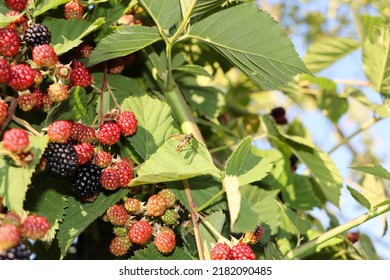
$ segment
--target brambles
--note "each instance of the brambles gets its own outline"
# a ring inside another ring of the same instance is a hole
[[[230,259],[230,255],[231,249],[229,245],[224,243],[216,243],[212,248],[210,254],[212,260],[228,260]]]
[[[65,4],[64,11],[64,15],[66,19],[82,19],[83,15],[83,8],[81,4],[76,0],[72,0]]]
[[[27,148],[29,144],[29,140],[27,132],[25,130],[17,128],[11,128],[4,133],[2,141],[3,141],[2,144],[4,148],[12,153],[19,154],[25,151]]]
[[[37,23],[28,27],[24,35],[24,40],[27,46],[31,47],[32,48],[39,45],[50,44],[51,42],[51,33],[48,28],[44,25],[39,23]]]
[[[0,28],[0,54],[7,57],[12,57],[16,55],[18,53],[19,49],[21,43],[20,38],[17,32],[10,28]]]
[[[47,160],[46,165],[47,170],[58,176],[66,178],[72,177],[76,172],[78,168],[77,162],[78,160],[76,152],[72,144],[70,143],[60,143],[50,142],[47,147],[44,154],[44,158]]]

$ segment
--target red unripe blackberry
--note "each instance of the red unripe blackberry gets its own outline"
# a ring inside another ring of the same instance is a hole
[[[117,57],[119,58],[116,58],[109,60],[107,64],[109,74],[120,74],[125,68],[125,60],[121,57]]]
[[[51,34],[49,30],[45,25],[38,23],[37,23],[28,27],[24,35],[24,41],[26,42],[27,46],[31,47],[31,48],[38,45],[49,44],[51,43]]]
[[[113,205],[107,209],[105,217],[107,218],[109,222],[116,226],[123,226],[126,222],[128,219],[128,215],[126,209],[121,205],[115,204]]]
[[[230,259],[237,260],[256,260],[256,256],[253,251],[251,247],[245,243],[239,242],[238,244],[234,245],[231,249],[230,255]]]
[[[47,133],[48,137],[51,142],[64,143],[68,142],[69,139],[71,135],[72,123],[68,121],[64,120],[60,120],[54,122],[48,126]]]
[[[42,84],[43,80],[43,76],[40,70],[35,68],[33,69],[34,73],[34,81],[33,86],[38,87]]]
[[[33,46],[32,55],[33,60],[40,68],[44,67],[53,68],[58,62],[58,57],[54,49],[51,45],[45,44],[41,44],[43,45],[38,45],[34,47]]]
[[[30,93],[26,93],[18,96],[17,101],[19,108],[24,111],[29,111],[33,109],[36,105],[36,99],[34,94]]]
[[[230,258],[231,249],[230,246],[224,243],[216,243],[212,248],[210,254],[211,259],[214,260],[229,260]]]
[[[141,213],[143,209],[143,206],[141,201],[135,198],[128,198],[124,203],[124,207],[130,214],[137,215]]]
[[[50,225],[46,218],[44,216],[40,216],[31,214],[25,218],[21,226],[21,232],[22,236],[33,240],[37,240],[43,238],[46,234],[50,227]]]
[[[14,90],[18,91],[22,91],[28,89],[34,82],[35,74],[34,72],[29,65],[25,64],[18,64],[16,65],[11,65],[11,76],[9,82],[8,80],[8,85]]]
[[[78,54],[78,56],[81,58],[88,58],[91,54],[93,50],[93,46],[88,43],[84,42],[77,48]]]
[[[167,204],[165,198],[162,196],[156,194],[151,196],[150,196],[145,206],[146,206],[146,210],[147,214],[153,217],[155,217],[163,215],[167,207]]]
[[[61,102],[69,98],[69,90],[66,85],[59,83],[52,83],[48,88],[48,95],[52,102]]]
[[[119,126],[121,130],[121,133],[125,136],[129,136],[133,135],[136,131],[138,121],[137,120],[133,112],[127,111],[122,111],[117,118],[116,121]]]
[[[3,140],[2,144],[4,148],[5,149],[13,153],[19,154],[26,150],[29,144],[29,140],[27,132],[25,130],[18,128],[12,128],[8,130],[3,134]]]
[[[64,11],[64,15],[66,19],[82,19],[83,17],[83,8],[81,4],[76,0],[72,0],[65,4]]]
[[[120,177],[118,171],[112,168],[107,168],[103,170],[101,176],[101,183],[103,188],[109,190],[114,190],[118,188],[119,186]]]
[[[8,116],[8,105],[4,102],[0,100],[0,125],[2,125],[7,118]]]
[[[0,28],[0,54],[7,57],[12,57],[16,55],[18,53],[21,41],[20,40],[18,33],[14,30],[10,28]]]
[[[22,16],[19,17],[19,18],[15,20],[8,24],[7,23],[7,28],[10,28],[14,30],[19,34],[24,34],[24,33],[28,27],[28,22],[26,17]],[[15,10],[10,10],[12,11],[7,12],[6,16],[18,16],[21,14],[20,12]]]
[[[43,96],[44,96],[41,90],[37,89],[33,89],[31,93],[34,96],[35,100],[35,105],[38,109],[39,108],[42,106],[43,102]]]
[[[90,86],[92,83],[92,77],[88,70],[86,68],[82,67],[73,68],[73,69],[70,75],[71,86],[75,86],[87,87]]]
[[[77,172],[78,168],[76,151],[71,143],[61,143],[49,142],[49,143],[44,153],[44,158],[46,158],[46,166],[47,170],[57,176],[66,178],[71,177]]]
[[[76,175],[72,185],[72,191],[78,199],[79,199],[83,202],[91,202],[95,201],[101,189],[100,179],[101,173],[101,168],[93,164],[89,163],[84,165],[79,166],[79,169]]]
[[[94,163],[98,166],[102,168],[108,167],[112,162],[112,155],[109,153],[104,151],[100,151],[96,153],[94,159]]]
[[[156,246],[157,250],[161,252],[162,253],[169,253],[173,251],[176,245],[175,234],[171,231],[158,231],[154,239],[154,245]]]
[[[355,232],[351,232],[347,234],[347,239],[352,243],[356,243],[359,239],[359,233]]]
[[[9,9],[20,11],[25,9],[27,5],[28,1],[29,0],[4,0],[4,2]]]
[[[22,241],[20,241],[17,245],[7,250],[2,253],[0,253],[0,260],[30,260],[30,258],[32,254],[32,252],[28,244]]]
[[[106,145],[112,145],[117,143],[120,137],[120,128],[116,123],[110,122],[106,122],[99,126],[98,137],[100,141],[100,142]]]
[[[42,99],[43,111],[48,112],[52,106],[52,101],[49,96],[45,94]]]
[[[97,139],[95,130],[91,127],[80,123],[74,123],[72,127],[71,135],[71,139],[76,142],[83,143],[92,143]]]
[[[114,237],[110,244],[109,249],[112,254],[118,257],[126,254],[130,248],[132,244],[128,236],[118,236]]]
[[[131,242],[138,244],[144,244],[149,240],[152,235],[153,229],[150,224],[149,222],[145,221],[141,220],[143,221],[138,221],[133,224],[130,228],[128,233],[128,237],[129,237]]]
[[[0,57],[0,84],[3,83],[8,83],[11,77],[11,67],[8,62],[4,59]]]
[[[7,225],[1,225],[0,228],[0,253],[1,253],[13,247],[19,243],[21,239],[21,235],[19,229],[15,225],[9,224],[5,224]]]
[[[93,158],[94,152],[94,147],[89,143],[82,143],[80,144],[75,144],[74,146],[78,159],[78,164],[80,165],[88,163]]]
[[[121,161],[114,164],[116,165],[113,166],[118,172],[120,176],[119,187],[124,188],[128,188],[131,181],[134,176],[130,167],[124,160]]]

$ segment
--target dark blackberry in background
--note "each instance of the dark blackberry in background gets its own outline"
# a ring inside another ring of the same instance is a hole
[[[99,193],[102,188],[101,185],[100,180],[102,169],[96,165],[91,163],[87,164],[81,165],[80,166],[72,185],[72,191],[76,197],[80,199],[83,202],[91,202],[95,201]]]
[[[77,161],[78,160],[76,152],[72,144],[70,143],[60,143],[50,142],[47,147],[44,153],[44,157],[47,159],[46,166],[47,170],[55,175],[60,177],[67,178],[72,177],[76,172],[78,168]]]
[[[51,43],[51,33],[48,28],[44,25],[37,23],[38,24],[34,24],[27,28],[24,35],[24,41],[26,42],[27,46],[31,47],[31,48],[38,45],[49,44]]]
[[[299,160],[297,156],[293,154],[289,157],[290,164],[291,170],[291,171],[295,172],[297,169],[297,165]]]
[[[14,247],[7,250],[0,254],[0,260],[29,260],[32,253],[28,244],[27,244],[22,241],[21,241]]]
[[[286,112],[284,108],[282,107],[277,107],[273,109],[272,109],[270,114],[274,119],[277,124],[287,124],[288,122],[286,118]]]

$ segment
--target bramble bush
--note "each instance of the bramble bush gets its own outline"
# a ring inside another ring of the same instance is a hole
[[[359,38],[323,37],[313,42],[302,61],[282,26],[252,1],[238,0],[71,0],[6,0],[0,2],[0,104],[0,259],[175,259],[179,260],[212,259],[361,259],[378,258],[369,237],[352,231],[355,227],[390,210],[390,203],[384,187],[390,173],[377,162],[356,162],[352,179],[361,189],[346,186],[330,154],[358,134],[381,120],[389,117],[390,29],[385,17],[358,16]],[[372,118],[328,153],[315,144],[299,119],[288,120],[285,106],[278,104],[276,94],[282,94],[294,105],[314,104],[336,126],[341,117],[349,112],[349,102],[358,102],[372,113]],[[382,96],[382,104],[373,103],[356,87],[350,86],[340,89],[332,79],[322,77],[317,73],[355,50],[361,50],[368,86]],[[347,188],[356,202],[368,211],[361,216],[342,225],[327,206],[339,207],[342,187]],[[325,210],[332,223],[325,227],[311,212],[314,208]],[[270,148],[259,148],[258,141],[264,141]]]

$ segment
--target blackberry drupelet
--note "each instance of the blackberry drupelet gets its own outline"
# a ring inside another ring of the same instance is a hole
[[[31,48],[38,45],[49,44],[51,43],[51,34],[48,28],[44,25],[38,23],[33,25],[32,25],[25,31],[24,38],[25,43],[26,42],[27,46],[31,47]]]
[[[19,244],[12,248],[0,254],[0,260],[29,260],[32,253],[29,246],[25,243],[22,240]]]
[[[97,197],[99,193],[102,188],[101,185],[100,180],[102,169],[96,165],[91,163],[89,164],[80,165],[74,181],[72,186],[72,190],[76,197],[78,197],[81,201],[86,202],[93,202]]]
[[[46,168],[51,172],[56,175],[60,177],[68,178],[73,176],[76,172],[78,168],[77,162],[78,160],[76,152],[72,144],[70,143],[60,143],[50,142],[44,153],[44,157],[47,159]]]

